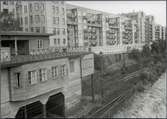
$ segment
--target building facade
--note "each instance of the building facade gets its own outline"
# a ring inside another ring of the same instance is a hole
[[[50,117],[65,116],[68,110],[80,102],[81,96],[81,80],[86,76],[92,75],[94,72],[94,54],[87,52],[72,52],[68,51],[64,52],[60,52],[52,51],[48,50],[49,42],[45,43],[45,45],[48,45],[39,51],[44,51],[40,53],[35,45],[29,46],[39,53],[32,54],[32,53],[25,54],[21,53],[15,53],[12,56],[11,50],[13,47],[11,40],[15,37],[15,33],[11,34],[7,33],[3,33],[3,39],[1,43],[1,57],[1,74],[1,97],[0,95],[1,100],[0,104],[1,112],[1,118],[21,118],[44,117]],[[28,34],[27,32],[18,34],[16,42],[17,41],[14,48],[20,49],[22,45],[17,42],[21,41],[28,40],[29,43],[26,42],[24,45],[28,45],[30,43],[39,43],[35,39],[40,37],[40,41],[43,37],[43,40],[49,41],[49,35],[47,34],[42,36],[38,33]],[[18,52],[20,50],[13,50]],[[3,45],[10,44],[7,46]],[[2,32],[1,35],[2,38]]]
[[[145,44],[155,40],[155,24],[154,17],[150,15],[145,15],[145,13],[140,11],[138,12],[125,13],[121,14],[117,14],[117,15],[96,10],[89,9],[65,3],[64,1],[15,1],[14,3],[10,3],[10,5],[5,3],[1,2],[1,10],[10,9],[9,11],[14,11],[15,17],[19,19],[23,31],[28,32],[33,32],[46,33],[53,34],[49,36],[50,42],[49,41],[50,47],[91,47],[92,51],[96,49],[106,49],[101,51],[117,49],[121,49],[118,47],[125,47],[124,50],[130,47],[136,48],[136,46],[141,47]],[[160,35],[164,36],[164,32]],[[13,7],[8,7],[12,5]]]
[[[166,40],[166,27],[162,26],[163,25],[156,24],[155,27],[155,40]]]
[[[155,40],[155,25],[154,16],[149,15],[145,17],[145,39],[147,44],[150,43],[150,42]]]

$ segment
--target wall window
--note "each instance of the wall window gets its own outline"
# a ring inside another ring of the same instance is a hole
[[[30,16],[30,24],[33,24],[33,16]]]
[[[58,14],[59,14],[59,7],[56,7],[55,10],[56,10],[55,13]]]
[[[35,22],[38,23],[40,22],[40,18],[39,15],[35,15]]]
[[[29,24],[28,23],[28,17],[25,17],[25,25]]]
[[[65,25],[65,18],[62,18],[62,24]]]
[[[59,17],[53,17],[53,24],[57,24],[58,26],[59,22]]]
[[[66,44],[66,39],[63,39],[63,44]]]
[[[40,27],[36,27],[36,32],[39,33],[40,31]]]
[[[41,15],[41,23],[45,23],[45,16],[43,15]]]
[[[55,6],[54,5],[52,6],[53,14],[55,14]]]
[[[29,5],[29,11],[32,12],[33,8],[31,2]]]
[[[67,74],[66,69],[66,65],[64,64],[65,65],[61,65],[60,68],[60,74],[61,76],[65,76]]]
[[[4,1],[3,3],[4,5],[8,5],[8,1]]]
[[[33,26],[32,28],[31,26],[31,32],[35,31],[34,30]]]
[[[57,39],[54,39],[54,43],[56,46],[57,42]]]
[[[43,12],[44,8],[45,10],[44,3],[41,3],[41,9]]]
[[[70,72],[74,72],[75,71],[74,67],[75,69],[74,65],[74,61],[70,61]]]
[[[39,4],[37,3],[35,3],[35,10],[38,11],[39,9]]]
[[[45,27],[42,27],[42,31],[44,34],[46,30]]]
[[[32,85],[37,83],[38,82],[37,77],[37,71],[35,70],[33,71],[29,71],[28,74],[28,78],[29,84],[31,84]]]
[[[57,35],[61,34],[60,33],[60,29],[58,27],[57,29]]]
[[[21,86],[20,76],[20,72],[16,72],[18,73],[15,73],[16,81],[16,85],[15,86],[16,88],[20,88]]]
[[[66,33],[64,27],[62,30],[63,35],[67,34]]]
[[[65,12],[65,9],[63,7],[62,9],[62,13],[64,16]]]
[[[54,66],[53,68],[52,66],[52,76],[54,80],[58,75],[58,66]]]
[[[58,44],[60,44],[60,39],[58,37],[57,41],[58,39]]]
[[[40,81],[42,82],[47,80],[47,70],[45,69],[39,69],[39,75],[38,76]]]
[[[27,13],[27,6],[24,6],[24,13]]]
[[[43,40],[38,40],[38,48],[43,48]]]

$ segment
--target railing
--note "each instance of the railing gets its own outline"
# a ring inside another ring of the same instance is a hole
[[[59,57],[70,56],[80,55],[84,53],[88,53],[89,52],[89,48],[83,47],[62,47],[56,48],[58,47],[51,47],[53,48],[41,49],[36,50],[32,49],[27,51],[28,50],[21,50],[22,54],[19,54],[20,51],[19,51],[12,56],[11,57],[10,61],[8,61],[10,60],[6,61],[5,60],[1,61],[2,66],[3,65],[10,64],[21,63],[33,61],[37,61],[41,60],[52,59]]]

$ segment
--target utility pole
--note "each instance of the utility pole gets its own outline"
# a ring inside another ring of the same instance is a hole
[[[103,54],[104,53],[100,52],[100,57],[101,61],[100,59],[101,63],[100,61],[101,67],[101,74],[100,78],[101,86],[101,102],[102,104],[104,95],[103,88],[103,81],[104,69],[103,58]]]
[[[93,103],[95,99],[94,94],[94,77],[92,73],[91,76],[91,85],[92,97],[92,101]]]

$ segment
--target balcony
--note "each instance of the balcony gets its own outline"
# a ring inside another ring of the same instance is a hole
[[[78,56],[89,53],[88,50],[88,48],[82,47],[53,47],[54,48],[41,49],[37,50],[33,50],[33,49],[26,52],[29,52],[29,54],[23,55],[16,53],[14,53],[18,55],[10,56],[10,60],[8,57],[8,60],[1,60],[1,68],[3,68],[15,66],[31,62],[46,60],[57,59],[55,58],[71,57]],[[5,54],[1,53],[1,57],[4,57],[4,55]],[[18,52],[22,52],[20,51],[18,50]],[[23,50],[22,51],[23,53]]]

